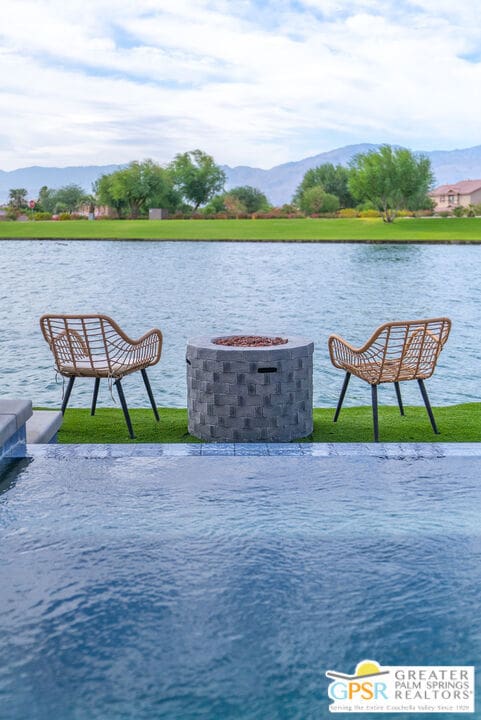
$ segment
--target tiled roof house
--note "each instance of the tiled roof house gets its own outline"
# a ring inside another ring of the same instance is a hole
[[[481,179],[476,180],[468,180],[462,181],[448,185],[442,185],[432,191],[429,195],[436,204],[435,211],[448,211],[458,206],[468,207],[470,205],[481,203]]]

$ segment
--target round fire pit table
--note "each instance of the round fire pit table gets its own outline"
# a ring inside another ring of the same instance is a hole
[[[187,375],[188,425],[189,433],[205,441],[230,442],[286,442],[309,435],[313,430],[312,411],[312,372],[313,342],[297,336],[278,338],[271,336],[206,336],[189,339],[186,353]]]

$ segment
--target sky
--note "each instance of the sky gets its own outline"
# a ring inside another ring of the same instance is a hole
[[[411,0],[274,0],[2,0],[0,22],[0,170],[9,170],[32,165],[60,166],[123,163],[148,157],[165,164],[177,153],[199,148],[212,155],[219,164],[271,167],[346,145],[364,142],[401,144],[416,150],[450,149],[481,145],[481,23],[478,0]]]

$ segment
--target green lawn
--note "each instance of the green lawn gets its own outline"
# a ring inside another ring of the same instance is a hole
[[[239,220],[175,220],[153,221],[143,220],[121,221],[115,220],[90,222],[86,221],[0,222],[0,239],[91,239],[200,240],[345,241],[384,241],[481,242],[481,218],[424,218],[420,219],[406,218],[396,220],[394,224],[384,224],[381,219],[302,219]]]
[[[151,409],[131,409],[132,421],[136,435],[135,442],[129,439],[121,409],[98,409],[95,416],[91,417],[88,409],[68,409],[58,437],[60,443],[125,443],[129,442],[152,443],[172,443],[199,442],[187,433],[187,409],[160,409],[160,423],[155,423]],[[397,407],[381,406],[379,410],[380,440],[386,442],[481,442],[481,403],[470,403],[452,406],[435,408],[434,412],[440,431],[439,435],[433,435],[424,407],[407,407],[405,417],[400,417]],[[372,442],[372,416],[370,407],[344,408],[337,423],[332,422],[334,410],[322,408],[314,410],[314,431],[311,437],[305,440],[316,442]]]

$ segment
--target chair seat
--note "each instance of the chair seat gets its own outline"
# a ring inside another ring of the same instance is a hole
[[[405,361],[401,363],[399,360],[388,360],[383,363],[370,360],[369,362],[351,363],[345,361],[339,363],[343,369],[364,380],[371,384],[378,384],[388,382],[398,382],[411,380],[419,378],[425,379],[429,377],[431,373],[430,368],[423,373],[423,369],[418,367],[417,358],[410,363]]]
[[[110,361],[110,367],[108,360],[105,356],[98,356],[91,359],[76,359],[75,365],[67,363],[63,364],[56,368],[60,374],[67,376],[92,377],[109,378],[107,377],[117,378],[122,377],[132,372],[147,368],[151,363],[147,360],[133,360],[121,362]]]

